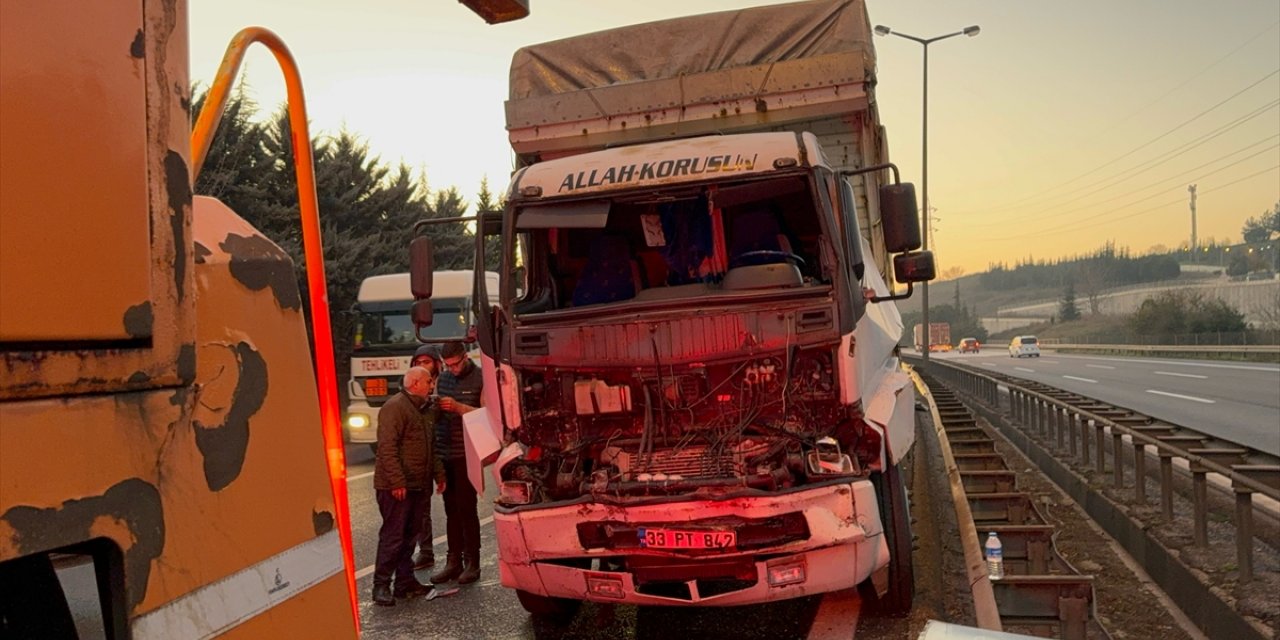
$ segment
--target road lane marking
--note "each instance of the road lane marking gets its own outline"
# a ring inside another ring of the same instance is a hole
[[[347,479],[348,482],[351,482],[367,477],[371,476],[375,473],[373,471],[363,473],[353,476],[349,476]]]
[[[1116,367],[1105,365],[1101,365],[1087,364],[1086,367],[1093,368],[1112,370],[1116,369]]]
[[[983,362],[979,364],[981,364],[985,366],[989,366],[993,367],[997,366],[997,363],[985,362]]]
[[[1216,403],[1216,401],[1197,397],[1162,391],[1151,389],[1149,389],[1145,392],[1159,395],[1176,398],[1211,404]]]
[[[369,565],[357,571],[355,580],[359,580],[373,573],[375,569],[375,565]],[[432,543],[433,547],[441,545],[447,541],[447,535],[441,535],[433,538]],[[493,516],[488,516],[479,520],[480,527],[483,527],[493,522]]]
[[[1040,363],[1057,364],[1059,363],[1059,361],[1053,360],[1047,360],[1042,359],[1038,360]]]
[[[1208,379],[1208,376],[1193,374],[1189,374],[1173,372],[1159,371],[1155,371],[1155,375],[1160,375],[1180,377],[1199,379]]]
[[[1099,381],[1092,379],[1086,378],[1073,376],[1069,375],[1063,375],[1064,378],[1074,380],[1086,382],[1091,383],[1096,383]]]
[[[1016,370],[1027,372],[1036,372],[1034,371],[1036,370],[1027,368],[1021,367],[1015,367]]]
[[[1197,367],[1254,371],[1259,371],[1275,373],[1280,373],[1280,367],[1222,364],[1195,362],[1184,362],[1168,360],[1156,360],[1129,358],[1115,358],[1080,356],[1066,356],[1074,359],[1113,362],[1144,364],[1151,364],[1170,367]]]

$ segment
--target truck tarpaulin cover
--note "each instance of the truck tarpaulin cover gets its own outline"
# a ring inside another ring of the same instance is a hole
[[[548,96],[567,92],[759,66],[759,78],[752,86],[767,93],[769,85],[781,80],[770,74],[778,63],[830,56],[840,57],[845,73],[858,74],[858,79],[873,77],[875,64],[871,33],[863,2],[851,0],[819,0],[739,10],[648,23],[522,48],[514,55],[510,79],[511,101]],[[686,82],[688,90],[712,91],[716,83]],[[712,96],[688,95],[684,97],[694,103]]]

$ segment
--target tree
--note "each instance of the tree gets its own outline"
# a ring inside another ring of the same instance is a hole
[[[1061,301],[1059,307],[1059,316],[1062,321],[1071,321],[1078,320],[1081,316],[1076,304],[1076,295],[1073,281],[1068,281]]]
[[[1227,275],[1232,276],[1242,276],[1247,274],[1250,269],[1250,265],[1248,257],[1245,251],[1236,251],[1231,254],[1232,256],[1226,270]]]
[[[1101,295],[1106,285],[1106,275],[1103,265],[1092,262],[1086,262],[1079,266],[1078,272],[1089,306],[1090,316],[1099,316]]]
[[[1260,216],[1247,219],[1242,229],[1243,242],[1251,244],[1267,242],[1274,236],[1280,235],[1280,201],[1271,210],[1263,212]]]

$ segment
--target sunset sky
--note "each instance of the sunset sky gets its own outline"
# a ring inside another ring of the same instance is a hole
[[[991,262],[1062,257],[1113,242],[1141,253],[1156,245],[1174,247],[1189,240],[1188,184],[1198,184],[1199,238],[1239,241],[1242,222],[1280,202],[1280,3],[1272,0],[1082,0],[1072,3],[1027,0],[867,0],[871,22],[926,39],[977,24],[982,33],[974,38],[959,37],[929,45],[929,187],[940,272],[957,267],[979,273]],[[492,27],[453,0],[218,0],[190,0],[192,79],[208,85],[229,39],[243,26],[265,26],[283,37],[300,64],[315,136],[347,130],[359,135],[382,160],[425,170],[431,188],[455,186],[473,203],[483,175],[496,193],[504,189],[513,163],[502,118],[510,58],[520,46],[641,22],[767,4],[758,0],[648,0],[644,2],[531,0],[531,17]],[[900,37],[876,37],[880,115],[888,130],[891,159],[921,188],[921,46]],[[256,47],[245,65],[252,96],[268,109],[283,101],[284,89],[273,59]]]

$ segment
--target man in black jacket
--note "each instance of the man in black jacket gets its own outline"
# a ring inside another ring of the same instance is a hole
[[[376,498],[382,518],[374,573],[373,600],[376,605],[393,606],[396,598],[430,593],[431,588],[418,582],[414,575],[411,556],[431,480],[435,479],[439,492],[446,489],[444,470],[438,457],[434,455],[434,426],[440,409],[429,401],[437,382],[432,370],[413,366],[404,376],[401,392],[395,395],[378,411],[378,443],[374,474]]]
[[[477,494],[467,475],[462,419],[462,415],[481,406],[482,372],[469,358],[461,342],[448,342],[442,348],[440,354],[445,368],[441,375],[439,390],[441,415],[437,422],[437,442],[447,478],[447,487],[444,492],[448,547],[446,565],[430,577],[432,583],[438,584],[456,579],[459,585],[478,581],[480,540]]]
[[[434,568],[435,562],[433,543],[433,528],[431,514],[431,498],[429,490],[424,497],[424,504],[421,524],[416,537],[417,551],[412,555],[413,566],[415,570]],[[439,356],[439,345],[421,345],[416,351],[411,361],[410,367],[423,367],[428,369],[438,378],[439,373],[442,369]],[[428,423],[429,436],[434,439],[435,424]],[[434,452],[439,453],[438,446]]]

